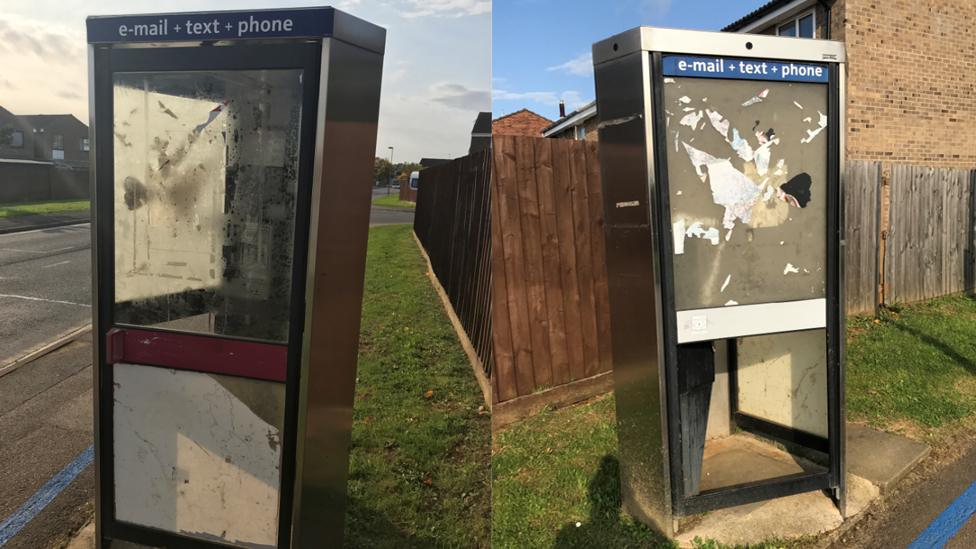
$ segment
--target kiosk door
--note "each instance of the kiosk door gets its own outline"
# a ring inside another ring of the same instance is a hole
[[[100,400],[104,452],[111,452],[112,466],[101,470],[103,508],[106,534],[157,544],[188,546],[210,542],[251,547],[287,546],[288,532],[278,532],[291,513],[293,465],[294,434],[283,427],[294,423],[303,318],[309,191],[321,44],[303,43],[181,48],[95,50],[100,70],[95,76],[97,111],[112,114],[112,123],[96,127],[97,144],[110,152],[99,156],[97,170],[97,260],[99,264],[98,317],[104,351],[99,383],[113,397]]]

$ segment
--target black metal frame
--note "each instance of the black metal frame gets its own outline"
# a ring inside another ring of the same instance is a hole
[[[278,547],[290,547],[294,494],[302,339],[304,328],[308,236],[322,49],[322,40],[304,40],[287,43],[252,43],[199,47],[128,47],[115,49],[100,44],[93,47],[94,106],[99,120],[95,127],[95,163],[96,171],[94,211],[96,218],[96,303],[98,332],[94,336],[98,358],[98,431],[99,470],[97,476],[101,497],[97,503],[102,519],[99,542],[106,543],[116,539],[150,545],[196,549],[234,546],[218,542],[205,541],[149,527],[122,522],[115,520],[113,441],[113,369],[105,360],[105,334],[113,327],[114,299],[114,175],[113,103],[113,74],[124,72],[175,72],[213,70],[248,70],[301,69],[303,73],[302,104],[294,245],[292,265],[288,354],[278,520]]]
[[[657,239],[660,270],[663,356],[665,367],[668,451],[671,497],[675,516],[682,516],[809,491],[828,490],[843,514],[845,482],[842,474],[844,465],[843,384],[843,302],[841,272],[842,209],[839,172],[840,160],[840,118],[839,65],[829,63],[827,149],[827,198],[826,333],[828,392],[828,437],[826,441],[829,464],[827,472],[807,472],[724,487],[689,495],[684,492],[685,463],[682,455],[677,358],[678,343],[673,273],[673,245],[668,184],[666,129],[665,117],[656,113],[664,113],[662,52],[649,52],[651,104],[654,112],[652,149],[655,186],[650,205],[654,232],[663,236]],[[793,437],[794,443],[812,442],[797,432],[785,433],[768,422],[759,423],[746,420],[736,423],[743,428]],[[730,346],[729,357],[734,356],[735,348]]]

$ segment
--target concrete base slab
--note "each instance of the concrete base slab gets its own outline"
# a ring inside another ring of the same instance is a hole
[[[745,545],[754,544],[770,539],[788,539],[821,534],[838,528],[844,520],[831,498],[821,490],[714,511],[688,521],[676,537],[676,541],[683,546],[691,546],[696,537],[731,545]],[[706,447],[701,486],[703,490],[786,475],[805,471],[824,470],[821,466],[790,454],[751,436],[739,434],[722,439],[709,441]],[[857,515],[880,495],[878,488],[865,479],[849,473],[847,484],[847,511],[849,517]]]
[[[888,489],[904,477],[912,468],[929,454],[930,448],[926,445],[899,435],[876,430],[862,425],[847,424],[847,447],[846,462],[848,472],[867,479],[878,487],[882,493],[886,493]]]
[[[705,448],[700,489],[703,491],[732,485],[778,477],[809,471],[824,471],[824,468],[791,455],[748,435],[739,434],[719,439],[707,441]]]

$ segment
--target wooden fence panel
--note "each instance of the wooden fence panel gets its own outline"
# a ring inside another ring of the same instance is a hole
[[[494,361],[492,284],[492,220],[491,216],[490,155],[488,151],[482,151],[421,171],[414,222],[414,232],[430,258],[431,266],[487,375],[491,376]]]
[[[492,190],[501,226],[493,232],[497,241],[493,243],[495,272],[504,272],[504,278],[495,277],[496,303],[504,299],[508,315],[495,314],[496,357],[512,355],[512,364],[495,368],[495,402],[503,402],[541,390],[588,378],[611,368],[602,208],[597,151],[594,144],[567,140],[504,136],[495,136],[494,141]]]
[[[850,161],[846,167],[844,194],[845,201],[844,216],[845,220],[844,235],[846,245],[844,258],[845,306],[848,314],[870,314],[875,312],[878,295],[878,255],[881,177],[880,164],[875,162]]]
[[[890,190],[890,224],[885,250],[885,304],[914,302],[972,289],[972,235],[973,229],[972,192],[972,172],[958,169],[939,169],[916,166],[893,165],[891,169]]]

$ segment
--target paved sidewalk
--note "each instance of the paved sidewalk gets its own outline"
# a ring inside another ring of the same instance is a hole
[[[67,212],[55,214],[24,215],[5,217],[0,217],[0,234],[47,228],[57,227],[88,222],[90,219],[90,213],[87,209],[82,211]]]

